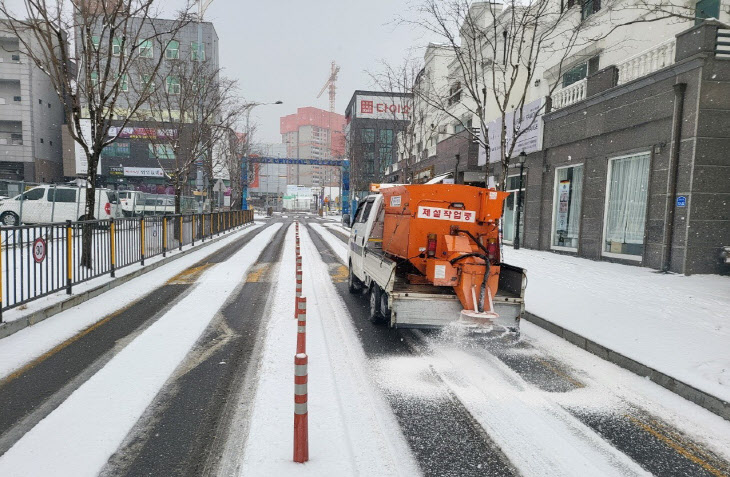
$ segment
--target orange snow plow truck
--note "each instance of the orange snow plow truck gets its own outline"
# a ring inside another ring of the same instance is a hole
[[[502,263],[498,221],[502,214],[504,200],[509,193],[463,185],[443,184],[420,185],[384,185],[371,188],[379,192],[370,195],[359,204],[351,227],[348,255],[349,273],[348,282],[350,291],[354,293],[368,292],[370,300],[370,317],[372,321],[384,321],[393,327],[411,327],[424,328],[439,327],[455,322],[491,328],[497,325],[514,332],[519,332],[519,321],[524,312],[525,270]]]

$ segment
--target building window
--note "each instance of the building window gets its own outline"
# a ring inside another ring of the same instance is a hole
[[[461,96],[461,91],[462,89],[459,81],[452,84],[449,90],[448,105],[449,106],[460,102]]]
[[[149,159],[175,159],[174,149],[171,145],[167,144],[149,144]]]
[[[20,102],[22,101],[22,97],[20,96],[14,96],[13,100],[16,102]]]
[[[464,125],[460,122],[458,122],[454,124],[454,134],[457,134],[465,130],[465,129]]]
[[[99,80],[98,76],[98,73],[94,71],[93,70],[90,74],[90,82],[93,87],[99,86],[98,85]]]
[[[44,143],[44,139],[42,138],[40,138],[40,143],[43,144]]]
[[[149,88],[150,90],[154,90],[155,86],[151,75],[145,74],[141,75],[140,76],[140,85],[145,89]]]
[[[551,247],[556,248],[565,248],[577,252],[581,212],[583,176],[583,165],[556,168],[555,178],[552,237]]]
[[[720,13],[720,0],[700,0],[696,2],[695,17],[695,25],[701,24],[704,19],[711,18],[719,19]]]
[[[600,0],[583,0],[581,11],[581,15],[582,19],[585,19],[591,15],[599,11],[601,7]]]
[[[112,55],[115,56],[120,56],[122,51],[122,40],[118,38],[113,38],[112,43]]]
[[[524,186],[527,182],[526,177],[526,172],[523,177],[523,187],[520,191],[519,184],[520,180],[519,175],[509,176],[507,180],[506,189],[510,194],[505,200],[504,204],[503,223],[503,238],[505,242],[511,244],[514,240],[516,216],[516,209],[520,194],[524,192]],[[525,237],[522,233],[524,229],[524,218],[525,214],[520,214],[520,236]]]
[[[587,61],[575,66],[563,74],[562,82],[563,88],[586,78],[586,77],[596,73],[599,68],[599,56],[595,56]]]
[[[179,59],[179,47],[180,43],[176,40],[172,40],[167,44],[166,51],[166,58],[171,60],[175,60]]]
[[[629,258],[640,261],[644,247],[644,234],[648,194],[648,185],[650,156],[647,152],[613,159],[609,161],[608,175],[608,184],[604,225],[604,243],[603,254],[608,256],[617,255],[621,258]]]
[[[199,61],[197,60],[205,61],[205,44],[203,43],[200,44],[196,42],[192,42],[191,47],[191,57],[193,61]]]
[[[102,151],[102,157],[130,157],[131,148],[130,147],[130,142],[126,141],[117,141],[105,147]]]
[[[15,62],[19,62],[20,60],[20,55],[16,54],[12,54],[14,55],[11,55],[11,60]]]
[[[40,99],[38,100],[39,104],[43,105],[42,104],[42,99]]]
[[[11,133],[11,144],[14,145],[23,145],[23,139],[22,134],[16,133]]]
[[[98,36],[93,36],[91,37],[91,41],[93,48],[93,49],[98,51],[100,46],[100,37]]]
[[[138,49],[138,53],[141,58],[153,58],[154,56],[153,45],[151,40],[144,40],[139,44]]]
[[[181,91],[180,81],[179,77],[173,76],[168,76],[166,79],[167,89],[167,93],[174,95],[179,95]]]
[[[119,82],[119,86],[120,90],[124,92],[128,92],[129,88],[128,79],[128,75],[124,74],[120,76]]]

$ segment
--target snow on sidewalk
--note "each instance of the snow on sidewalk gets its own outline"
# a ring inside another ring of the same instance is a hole
[[[0,340],[0,379],[73,336],[82,330],[120,309],[141,298],[173,277],[199,261],[259,228],[260,223],[234,233],[217,242],[197,250],[170,263],[147,273],[66,311]]]
[[[527,311],[724,400],[730,401],[730,277],[711,275],[682,276],[658,274],[652,269],[595,261],[541,251],[505,248],[504,262],[526,268],[528,278],[525,301]]]
[[[293,464],[294,357],[296,345],[297,322],[293,316],[295,291],[294,226],[288,231],[276,282],[257,389],[240,476],[302,475],[331,476],[356,475],[420,475],[419,471],[388,405],[374,389],[363,368],[367,361],[345,307],[329,277],[329,271],[310,239],[305,227],[300,226],[303,261],[303,293],[307,300],[307,353],[309,357],[308,401],[310,461],[305,464]]]
[[[232,257],[204,272],[195,288],[123,349],[100,370],[73,393],[56,409],[26,434],[0,458],[0,473],[3,477],[20,476],[95,476],[123,440],[161,388],[201,335],[219,309],[245,277],[247,271],[281,226],[277,224],[262,231]]]

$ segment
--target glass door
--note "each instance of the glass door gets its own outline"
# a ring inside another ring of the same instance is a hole
[[[519,188],[520,177],[517,175],[508,177],[507,184],[507,190],[510,194],[505,200],[504,204],[503,219],[503,239],[504,243],[512,244],[514,242],[515,228],[517,216],[517,207],[519,203],[521,193],[524,191],[524,186],[526,183],[526,174],[523,175],[523,187],[521,191]],[[520,243],[524,242],[524,202],[522,205],[522,211],[520,215]]]

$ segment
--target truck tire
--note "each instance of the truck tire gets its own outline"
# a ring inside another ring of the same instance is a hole
[[[350,293],[355,294],[359,294],[362,289],[362,283],[354,274],[351,263],[349,264],[348,281],[348,289]]]
[[[391,310],[388,304],[388,294],[384,291],[381,290],[380,308],[381,314],[385,323],[390,323],[391,315]]]
[[[383,322],[383,315],[381,311],[381,301],[382,291],[377,284],[373,283],[370,289],[369,300],[369,318],[372,323],[377,324]]]

